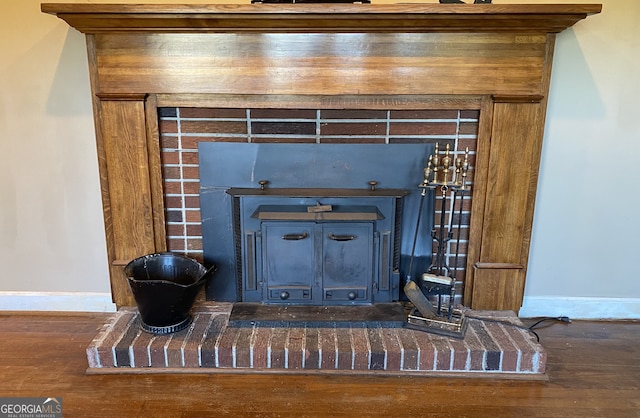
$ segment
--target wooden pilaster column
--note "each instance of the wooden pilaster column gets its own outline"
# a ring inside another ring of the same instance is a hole
[[[479,253],[472,262],[473,280],[465,285],[470,286],[471,305],[474,309],[509,310],[518,311],[521,307],[524,289],[540,155],[544,109],[543,96],[513,96],[509,97],[494,97],[490,146],[488,153],[484,196],[478,196],[484,203]]]
[[[99,110],[101,115],[100,134],[102,138],[102,149],[98,151],[104,158],[103,186],[103,203],[105,211],[105,226],[112,239],[109,257],[111,284],[113,299],[118,307],[135,304],[122,269],[133,258],[157,251],[154,223],[150,174],[149,154],[147,142],[147,128],[145,106],[145,95],[99,95]]]

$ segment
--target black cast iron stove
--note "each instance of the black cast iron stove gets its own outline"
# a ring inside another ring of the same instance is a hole
[[[397,300],[399,284],[399,249],[395,241],[397,215],[401,206],[400,200],[410,192],[402,189],[376,189],[374,184],[370,189],[304,189],[232,188],[227,191],[234,199],[233,205],[238,214],[239,224],[238,235],[242,261],[242,301],[253,302],[320,305],[365,304]]]

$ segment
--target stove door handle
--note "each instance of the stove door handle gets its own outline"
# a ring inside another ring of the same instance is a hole
[[[282,236],[282,239],[285,240],[302,240],[308,237],[308,233],[306,231],[300,234],[286,234]]]
[[[335,241],[350,241],[356,239],[356,236],[354,235],[336,235],[331,232],[328,234],[328,238]]]

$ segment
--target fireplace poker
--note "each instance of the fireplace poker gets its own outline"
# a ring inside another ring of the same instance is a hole
[[[412,281],[412,272],[416,246],[422,214],[424,202],[425,197],[427,188],[422,186],[422,184],[418,187],[422,187],[422,190],[419,205],[418,212],[412,245],[410,260],[406,281],[407,283]]]
[[[411,252],[410,261],[404,289],[405,294],[409,300],[423,317],[428,318],[436,318],[436,313],[434,307],[428,300],[418,286],[412,279],[412,275],[413,263],[415,255],[415,250],[423,208],[427,187],[423,187],[423,182],[419,185],[422,189],[419,205]]]

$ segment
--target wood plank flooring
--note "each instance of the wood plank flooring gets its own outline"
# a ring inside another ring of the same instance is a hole
[[[222,416],[295,417],[353,416],[422,417],[640,417],[640,322],[575,322],[571,324],[555,323],[539,330],[541,341],[548,353],[547,368],[549,380],[544,382],[508,380],[407,377],[300,375],[179,374],[171,375],[86,375],[87,363],[85,350],[105,320],[105,314],[24,314],[0,312],[0,397],[62,397],[64,417],[218,417]]]

